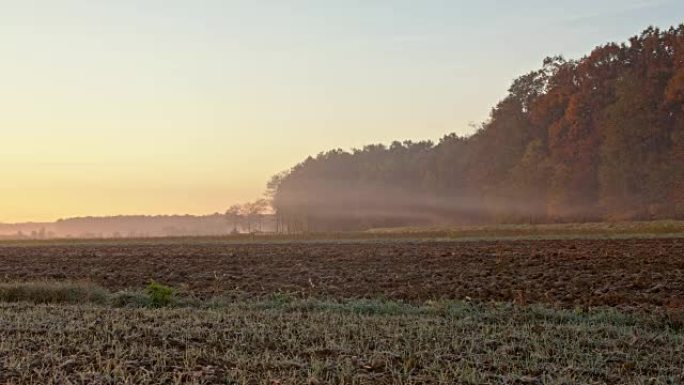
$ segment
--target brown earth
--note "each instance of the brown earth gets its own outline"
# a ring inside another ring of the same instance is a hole
[[[417,302],[438,299],[461,299],[511,301],[523,304],[541,302],[565,307],[586,306],[616,306],[626,308],[684,308],[684,239],[585,240],[538,240],[451,242],[270,243],[236,244],[195,240],[183,244],[106,242],[87,244],[0,245],[0,281],[56,279],[61,280],[88,279],[113,290],[143,287],[152,279],[180,288],[183,292],[205,297],[236,290],[256,296],[280,291],[340,298],[363,297],[383,297]]]

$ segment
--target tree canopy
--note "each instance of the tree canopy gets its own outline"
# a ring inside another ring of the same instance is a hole
[[[486,222],[539,222],[669,218],[684,218],[684,29],[684,25],[664,31],[651,27],[622,44],[611,43],[595,48],[589,55],[577,60],[567,60],[560,56],[545,58],[542,67],[513,81],[507,96],[493,108],[489,119],[470,137],[448,134],[438,142],[395,142],[388,146],[377,144],[350,151],[333,150],[308,158],[288,171],[273,178],[269,184],[273,205],[283,229],[294,231],[316,231],[358,229],[386,226]]]

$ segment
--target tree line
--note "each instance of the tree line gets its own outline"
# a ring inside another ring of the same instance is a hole
[[[229,207],[225,214],[232,228],[231,232],[236,234],[243,232],[251,233],[264,231],[264,219],[270,212],[270,205],[268,199],[262,198],[254,201],[241,204],[235,204]],[[273,231],[275,229],[269,229],[269,231]]]
[[[611,43],[600,46],[581,59],[567,60],[560,56],[546,58],[541,68],[513,80],[507,96],[492,109],[489,119],[471,136],[447,135],[437,142],[395,142],[387,146],[378,144],[348,151],[337,149],[310,157],[286,172],[273,177],[268,185],[280,230],[288,231],[319,231],[360,229],[373,227],[462,223],[495,223],[684,218],[684,29],[683,25],[664,30],[651,27],[621,44]]]
[[[261,232],[275,232],[274,217],[271,213],[267,203],[257,201],[237,206],[239,209],[237,218],[217,213],[206,215],[125,215],[94,217],[80,217],[60,219],[54,222],[33,222],[6,224],[0,223],[0,238],[23,239],[42,239],[71,237],[80,238],[134,238],[171,236],[175,237],[184,236],[218,236],[232,233]]]

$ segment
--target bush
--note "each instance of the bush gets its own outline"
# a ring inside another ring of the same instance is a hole
[[[173,288],[159,283],[153,280],[151,280],[145,291],[150,296],[150,302],[152,307],[160,307],[169,306],[172,302],[175,291]]]

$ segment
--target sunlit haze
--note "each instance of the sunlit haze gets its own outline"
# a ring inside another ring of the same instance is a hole
[[[52,220],[70,216],[132,214],[205,214],[225,210],[230,204],[260,197],[270,176],[324,150],[407,139],[438,139],[451,131],[464,136],[472,132],[471,123],[483,122],[516,76],[539,67],[544,56],[560,54],[573,58],[586,54],[597,45],[635,35],[650,24],[666,28],[683,22],[684,2],[622,0],[557,2],[539,1],[147,1],[1,1],[0,16],[0,91],[1,169],[0,222]]]

